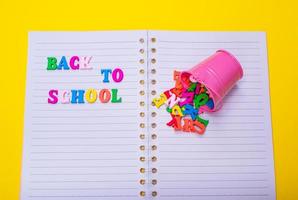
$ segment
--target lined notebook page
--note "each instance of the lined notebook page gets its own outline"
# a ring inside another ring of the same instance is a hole
[[[78,199],[139,199],[139,192],[146,187],[139,184],[139,180],[146,177],[139,172],[140,168],[146,165],[139,161],[141,154],[138,147],[142,143],[139,138],[139,134],[142,130],[138,125],[143,122],[138,115],[141,110],[138,102],[143,101],[147,103],[145,97],[139,96],[139,91],[143,89],[138,80],[146,80],[146,76],[139,75],[139,70],[146,67],[146,61],[142,65],[138,60],[146,58],[146,31],[133,31],[131,32],[33,32],[29,34],[29,61],[27,71],[27,85],[23,160],[21,200],[49,199],[53,200]],[[122,98],[122,103],[102,103],[98,101],[92,104],[85,103],[81,104],[48,104],[48,90],[53,89],[64,90],[89,88],[99,89],[108,88],[118,88],[118,96]],[[47,56],[55,56],[59,61],[63,55],[68,59],[73,55],[80,56],[93,56],[90,65],[94,68],[90,70],[61,70],[47,71]],[[118,67],[124,71],[124,80],[119,83],[104,83],[99,69],[108,68],[114,69]],[[145,49],[143,54],[138,53],[141,48]],[[144,38],[145,42],[140,43],[139,38]]]
[[[236,55],[244,69],[244,77],[224,100],[224,107],[218,112],[203,116],[210,122],[204,135],[174,132],[171,127],[167,127],[166,123],[171,120],[170,115],[165,111],[165,107],[158,109],[151,106],[150,110],[157,112],[156,122],[157,126],[156,131],[158,138],[155,143],[158,147],[157,154],[158,160],[153,165],[159,169],[156,176],[158,183],[154,188],[158,193],[158,199],[185,199],[216,200],[223,199],[227,200],[252,199],[275,199],[275,190],[271,124],[268,78],[266,40],[265,33],[203,32],[199,33],[191,32],[163,32],[153,31],[148,33],[150,38],[154,37],[158,40],[149,48],[156,48],[156,53],[152,55],[157,59],[156,65],[157,74],[150,77],[157,80],[157,86],[150,86],[151,89],[156,89],[158,94],[174,86],[172,73],[174,69],[179,70],[187,70],[205,58],[211,55],[218,49],[225,49]]]

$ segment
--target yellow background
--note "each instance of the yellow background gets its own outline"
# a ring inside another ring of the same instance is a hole
[[[104,30],[149,29],[172,30],[206,30],[215,31],[232,30],[236,31],[240,30],[267,31],[270,75],[270,86],[276,173],[277,196],[279,200],[290,199],[298,199],[298,133],[297,110],[298,50],[298,7],[296,1],[256,0],[239,1],[223,0],[219,1],[215,0],[179,1],[174,0],[160,1],[153,0],[141,1],[113,1],[109,0],[60,2],[56,0],[30,1],[17,2],[1,0],[0,5],[0,24],[1,28],[0,47],[0,136],[0,200],[15,200],[19,198],[20,185],[24,108],[26,66],[27,52],[27,33],[31,30]]]

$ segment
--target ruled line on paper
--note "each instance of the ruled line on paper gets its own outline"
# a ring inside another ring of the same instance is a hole
[[[191,60],[158,60],[159,63],[196,63],[197,61],[198,60],[189,61]],[[250,60],[248,61],[240,61],[243,63],[260,63],[260,60]]]
[[[34,129],[36,130],[32,130],[32,132],[72,132],[70,133],[75,132],[103,132],[101,131],[108,132],[114,132],[114,133],[118,130],[116,129],[104,129],[106,130],[99,129],[101,130],[97,129],[90,129],[84,130],[86,129],[81,130],[77,129],[65,129],[67,130],[60,129],[44,130],[40,130]],[[122,131],[131,132],[135,132],[138,130],[136,129],[125,129],[120,131],[124,132]]]
[[[270,195],[266,194],[263,194],[264,193],[260,194],[207,194],[203,195],[205,194],[201,194],[193,195],[195,194],[189,195],[161,195],[161,196],[174,198],[177,197],[175,198],[188,197],[265,197]]]
[[[264,143],[235,143],[237,144],[233,143],[221,143],[209,144],[205,144],[201,143],[198,145],[203,146],[214,146],[212,145],[219,146],[248,146],[246,145],[251,146],[249,145],[258,146],[262,146],[266,144]],[[186,143],[188,144],[173,143],[175,144],[163,143],[159,143],[159,145],[168,146],[174,145],[175,146],[192,146],[192,145],[196,146],[199,144]]]
[[[55,183],[64,182],[62,183],[71,182],[135,182],[138,180],[59,180],[51,181],[47,180],[43,181],[44,180],[38,181],[33,180],[29,182],[36,183]]]
[[[81,116],[74,116],[70,115],[62,116],[64,115],[60,116],[48,116],[38,115],[32,116],[33,120],[34,118],[41,119],[48,119],[53,118],[57,119],[64,118],[73,118],[73,119],[77,118],[81,119],[82,118],[86,119],[87,118],[97,118],[101,117],[101,118],[104,116],[100,115],[96,115],[90,114],[91,115]],[[129,115],[125,114],[127,115],[105,115],[104,117],[107,118],[111,117],[113,118],[117,117],[121,117],[125,116],[127,118],[131,117],[135,117],[135,115]]]
[[[91,168],[135,168],[138,166],[134,165],[130,166],[120,165],[94,165],[78,166],[79,165],[75,166],[72,165],[68,166],[48,166],[50,165],[42,166],[36,166],[32,165],[34,166],[30,166],[30,168],[71,168],[69,169],[74,168],[88,168],[86,169]]]
[[[72,136],[70,137],[74,140],[75,139],[85,140],[83,139],[115,139],[118,137],[96,137],[92,136],[88,137],[80,137]],[[69,139],[69,137],[32,137],[32,140],[57,140],[57,139],[61,140],[65,139]],[[118,138],[125,139],[132,139],[135,137],[129,136],[125,137],[123,136]]]
[[[130,53],[132,54],[101,54],[85,55],[81,55],[77,54],[77,56],[82,57],[86,56],[99,57],[107,57],[111,56],[115,57],[120,56],[130,56],[135,57],[135,53]],[[52,56],[56,57],[55,56],[59,57],[62,55],[54,54],[48,55],[44,54],[46,55],[36,55],[33,57],[37,58],[41,58],[43,60],[47,58],[48,57]],[[55,51],[60,50],[65,51],[65,49],[41,49],[44,50]],[[74,49],[68,49],[71,50],[76,50],[74,51],[81,50],[85,50],[83,49],[78,48]],[[70,54],[69,54],[65,54],[62,56],[74,56]],[[84,49],[89,51],[91,50],[89,49]],[[41,50],[40,48],[39,52]]]
[[[260,135],[253,135],[249,134],[249,136],[221,136],[223,137],[218,136],[214,136],[212,137],[208,136],[204,136],[204,139],[233,139],[248,138],[246,139],[251,138],[263,138],[266,136]],[[184,138],[180,136],[181,137],[167,136],[159,136],[159,138],[170,139],[176,139],[174,140],[178,139],[182,140],[184,139],[188,140],[188,138]]]
[[[122,190],[133,189],[139,189],[136,187],[121,187],[107,188],[108,187],[104,188],[96,187],[91,188],[93,187],[87,188],[80,188],[76,187],[72,188],[54,188],[48,187],[46,188],[30,188],[30,190],[120,190],[124,189]]]
[[[176,57],[191,56],[196,56],[194,57],[202,56],[207,57],[211,55],[209,54],[182,54],[166,53],[159,53],[160,56],[171,56]],[[257,54],[235,54],[236,57],[246,57],[250,56],[254,57],[258,57],[261,55]]]
[[[244,158],[240,157],[236,157],[226,158],[222,157],[212,158],[188,158],[178,157],[176,158],[164,158],[165,161],[174,160],[174,161],[177,160],[186,161],[184,160],[188,161],[197,160],[263,160],[267,158],[265,157],[242,157]]]
[[[132,173],[126,172],[118,173],[112,172],[114,173],[108,173],[104,172],[106,173],[32,173],[29,175],[35,176],[46,175],[50,176],[55,175],[53,176],[69,175],[115,175],[130,174],[137,174],[137,172]]]
[[[117,41],[84,41],[80,42],[76,41],[71,41],[67,42],[63,41],[64,42],[60,41],[43,42],[35,42],[35,44],[40,45],[48,45],[52,44],[55,45],[60,44],[64,45],[66,44],[70,45],[71,43],[71,45],[84,44],[108,44],[115,43],[113,44],[126,43],[135,43],[133,44],[137,43],[137,40],[133,41],[134,40],[130,41],[127,41],[119,40]]]
[[[164,70],[164,69],[167,70],[183,70],[186,68],[181,68],[181,67],[174,65],[176,66],[166,66],[161,69]],[[248,70],[260,70],[260,68],[258,67],[251,67],[253,66],[248,67],[244,66],[246,67],[243,67],[245,72]],[[242,82],[244,81],[242,80],[241,80]],[[197,64],[196,62],[195,64]]]
[[[268,186],[264,186],[252,187],[238,187],[240,186],[236,187],[234,186],[230,187],[226,187],[222,186],[223,187],[192,187],[184,188],[178,187],[180,188],[176,187],[159,187],[162,189],[175,189],[173,190],[180,189],[196,189],[194,190],[201,189],[263,189],[268,188]]]
[[[110,197],[120,198],[135,197],[139,197],[136,195],[31,195],[28,197],[33,198],[49,198],[53,199],[54,198],[77,198],[75,197],[82,198],[90,198],[103,197],[107,197],[111,198]]]
[[[265,174],[268,172],[194,172],[196,173],[188,172],[179,172],[179,174],[195,175],[200,174],[228,174],[232,175],[237,174],[250,174],[248,175],[253,174]],[[170,173],[172,172],[163,172],[163,174],[169,174],[174,175],[172,174],[177,174],[177,172],[173,173],[174,172]]]
[[[160,167],[170,168],[171,167],[175,168],[176,167],[182,167],[180,168],[185,167],[189,168],[196,167],[263,167],[268,165],[260,164],[244,164],[240,165],[242,164],[228,165],[223,165],[219,164],[221,165],[160,165]]]
[[[169,151],[163,150],[159,150],[160,153],[165,152],[165,153],[172,152],[185,153],[190,152],[188,153],[195,152],[195,153],[202,152],[208,152],[225,153],[229,153],[233,152],[238,153],[236,152],[244,153],[242,152],[248,153],[259,152],[257,153],[262,152],[267,152],[264,150],[229,150],[231,151],[223,150],[173,150]]]
[[[179,183],[179,181],[184,182],[231,182],[229,181],[234,182],[234,181],[243,182],[249,182],[258,181],[256,182],[260,181],[264,182],[268,180],[264,179],[234,179],[236,180],[232,179],[221,179],[213,180],[205,179],[207,180],[201,179],[199,180],[161,180],[164,182],[174,182],[178,181]]]
[[[181,40],[158,40],[158,42],[163,43],[191,43],[189,44],[198,43],[210,43],[208,44],[213,43],[217,44],[224,43],[234,43],[232,44],[238,43],[236,44],[242,43],[257,44],[260,42],[258,41],[248,41],[244,40],[240,41],[222,41],[216,40],[218,41],[197,41]]]
[[[69,146],[75,146],[77,147],[82,146],[86,146],[90,147],[95,146],[111,146],[109,147],[114,146],[114,147],[121,146],[135,146],[135,144],[125,144],[121,143],[117,144],[119,143],[114,144],[116,143],[109,144],[111,143],[106,143],[104,144],[100,143],[98,144],[32,144],[32,147],[37,146],[47,147],[52,146],[52,147],[57,146],[55,147],[60,146],[64,147]]]
[[[36,152],[34,151],[29,152],[32,154],[78,154],[76,153],[83,154],[90,154],[94,153],[99,154],[109,154],[118,153],[116,154],[121,153],[135,153],[135,151],[105,151],[107,152],[103,151],[49,151],[43,152],[45,151],[38,151]]]
[[[133,50],[134,52],[139,49],[135,48],[137,47],[130,47],[102,48],[98,47],[94,48],[94,46],[92,47],[88,47],[90,48],[84,47],[85,48],[79,47],[81,48],[76,47],[75,50],[73,47],[69,48],[62,48],[56,49],[50,48],[44,49],[38,48],[40,49],[35,49],[35,55],[32,57],[37,58],[46,58],[50,56],[54,56],[58,57],[65,56],[73,56],[73,54],[71,54],[68,52],[62,55],[57,53],[57,51],[72,51],[81,52],[76,55],[79,56],[92,56],[94,57],[99,56],[99,57],[103,55],[97,53],[101,52],[112,53],[118,53],[114,55],[118,55],[119,51],[126,50],[126,51]],[[82,53],[82,51],[88,51],[88,52],[92,51],[92,54],[88,55]],[[129,55],[131,56],[133,54],[125,54],[126,52],[122,54],[119,55]],[[49,55],[44,53],[46,52],[51,52],[51,54]],[[108,55],[112,55],[110,54],[105,54]],[[42,51],[42,53],[39,52]]]
[[[50,123],[43,122],[45,123],[37,122],[33,122],[32,125],[106,125],[106,123],[94,122],[89,123],[83,122],[84,123],[72,122],[67,123],[65,122],[60,123],[56,122]],[[125,124],[123,125],[136,124],[132,122],[128,123],[122,123],[117,122],[113,123],[109,123],[109,124],[114,125],[121,125]]]
[[[29,159],[32,161],[103,161],[116,160],[120,161],[118,160],[125,161],[130,160],[132,161],[136,159],[134,158],[128,159],[124,159],[116,158],[118,159],[112,158],[103,158],[99,159],[95,158],[87,159],[89,158],[82,158],[78,159],[72,158],[60,158],[62,159],[58,158],[60,159],[56,158],[58,159]]]
[[[169,47],[160,45],[159,48],[161,50],[191,50],[217,50],[220,48],[218,47],[176,47],[178,46]],[[233,51],[239,50],[237,51],[242,50],[259,50],[259,47],[224,47],[224,49],[229,50],[235,50]],[[221,48],[223,48],[222,46]]]

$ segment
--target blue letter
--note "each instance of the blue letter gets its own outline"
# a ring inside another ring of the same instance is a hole
[[[110,75],[112,71],[110,70],[112,69],[101,69],[101,74],[104,74],[104,78],[103,82],[105,83],[109,83],[109,73]]]
[[[62,56],[62,57],[58,66],[57,69],[60,70],[63,68],[65,70],[69,70],[69,67],[65,57],[66,56]]]
[[[81,103],[79,104],[84,103],[84,96],[85,90],[71,90],[72,95],[71,100],[71,102],[72,104]]]

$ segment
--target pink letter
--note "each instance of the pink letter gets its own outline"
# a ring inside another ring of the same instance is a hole
[[[70,97],[69,96],[70,92],[66,90],[63,90],[61,93],[61,102],[62,104],[66,104],[70,103]]]
[[[115,82],[121,82],[123,79],[124,75],[123,71],[119,68],[115,68],[117,69],[114,69],[112,73],[112,77]]]
[[[80,66],[78,62],[76,65],[76,61],[79,62],[80,60],[78,56],[73,56],[72,58],[71,56],[70,63],[69,64],[72,69],[74,70],[78,70]]]
[[[48,103],[51,104],[56,104],[58,101],[58,96],[57,98],[58,92],[58,90],[50,90],[49,93]]]
[[[81,57],[80,60],[80,69],[87,70],[89,70],[93,68],[89,65],[92,58],[92,56],[87,57],[89,56],[87,56],[83,56],[85,57]]]

